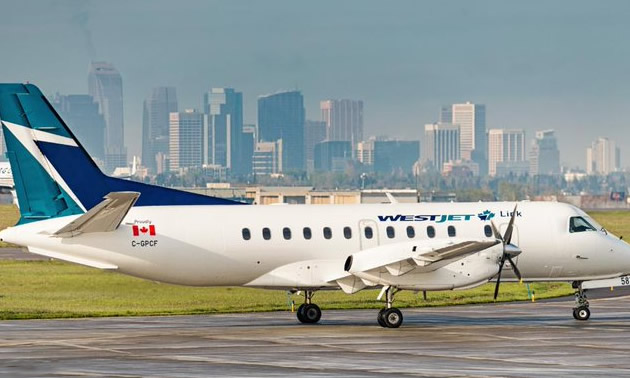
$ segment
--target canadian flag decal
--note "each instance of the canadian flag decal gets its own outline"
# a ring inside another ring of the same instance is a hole
[[[133,225],[132,228],[133,236],[135,237],[148,235],[151,236],[156,236],[155,226],[154,225],[144,226]]]

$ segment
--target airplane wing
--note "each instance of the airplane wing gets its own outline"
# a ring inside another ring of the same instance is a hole
[[[351,255],[346,261],[345,267],[342,259],[310,260],[300,261],[281,266],[249,282],[246,286],[268,288],[283,286],[289,288],[319,288],[337,286],[348,294],[355,293],[367,287],[378,286],[376,282],[370,281],[370,277],[386,275],[398,277],[408,273],[425,273],[433,271],[458,260],[497,245],[501,242],[495,239],[473,240],[438,239],[430,242],[408,242],[385,245],[364,250]]]
[[[138,192],[111,192],[105,196],[103,201],[53,234],[55,237],[74,237],[84,233],[101,232],[108,232],[116,230],[130,209],[136,202],[140,195]]]
[[[377,285],[366,278],[385,274],[398,277],[411,272],[418,273],[425,273],[433,271],[471,255],[497,245],[501,242],[495,239],[473,240],[463,240],[443,239],[434,241],[429,244],[406,243],[381,246],[357,252],[347,258],[344,269],[346,274],[330,281],[337,283],[346,293],[354,293],[366,287]]]

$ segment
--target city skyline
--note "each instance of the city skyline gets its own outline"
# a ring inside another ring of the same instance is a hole
[[[606,8],[586,2],[525,3],[521,4],[486,1],[472,5],[466,2],[431,3],[405,2],[399,7],[373,2],[346,2],[337,5],[339,12],[325,12],[326,6],[274,1],[261,3],[203,2],[188,1],[177,5],[163,1],[116,2],[101,3],[57,1],[34,8],[25,3],[7,4],[3,9],[7,21],[0,26],[0,41],[10,53],[3,59],[2,82],[35,82],[47,93],[85,93],[85,70],[91,61],[112,61],[124,77],[125,138],[129,143],[129,155],[138,155],[141,147],[132,142],[141,138],[142,102],[151,88],[159,84],[178,88],[181,106],[200,108],[201,95],[210,87],[232,87],[244,92],[244,123],[256,122],[256,96],[283,88],[300,90],[305,96],[306,119],[318,119],[319,101],[328,98],[359,98],[365,102],[365,136],[386,133],[406,139],[419,135],[423,124],[438,121],[435,110],[442,104],[468,102],[488,104],[487,128],[523,129],[531,136],[537,129],[553,128],[557,131],[563,163],[584,168],[583,148],[601,134],[620,141],[621,150],[627,150],[630,133],[624,107],[628,97],[630,49],[624,38],[630,27],[626,21],[630,6],[627,2],[611,2]],[[211,52],[199,52],[194,41],[200,34],[214,45]],[[34,53],[56,57],[47,65],[38,64],[37,59],[19,59]],[[444,47],[461,40],[476,41],[456,49]],[[187,19],[186,25],[166,29],[174,19]],[[181,50],[181,54],[165,54],[165,44]],[[449,28],[440,27],[444,14],[450,14]],[[182,60],[181,55],[199,53],[198,59]],[[622,153],[622,166],[627,168],[630,157]],[[344,14],[357,13],[348,23]]]

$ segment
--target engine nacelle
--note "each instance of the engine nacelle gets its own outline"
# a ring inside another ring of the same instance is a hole
[[[405,245],[387,246],[390,251],[377,251],[381,248],[376,248],[368,253],[359,253],[349,256],[344,267],[346,271],[359,278],[367,286],[389,285],[411,290],[448,290],[478,286],[486,282],[497,274],[499,269],[498,263],[502,253],[502,246],[498,244],[476,253],[455,259],[449,259],[433,262],[420,259],[415,255],[410,253],[411,249],[405,251]],[[391,260],[391,255],[400,255],[400,261],[388,264],[382,259],[388,252]],[[393,246],[397,250],[392,250]]]

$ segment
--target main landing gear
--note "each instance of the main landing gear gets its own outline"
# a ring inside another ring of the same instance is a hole
[[[384,328],[397,328],[401,326],[403,322],[403,316],[400,310],[392,306],[394,296],[399,290],[395,289],[391,287],[385,287],[386,307],[380,310],[378,314],[377,319],[379,325]]]
[[[306,290],[304,293],[305,299],[305,303],[299,306],[297,312],[297,317],[300,322],[306,324],[312,324],[317,323],[320,319],[322,314],[321,310],[318,305],[312,303],[312,298],[315,292],[311,290]]]
[[[582,283],[575,281],[572,285],[573,288],[577,290],[575,294],[575,300],[576,306],[573,310],[573,317],[577,320],[585,321],[589,319],[590,317],[589,302],[588,302],[585,290],[582,289]]]

